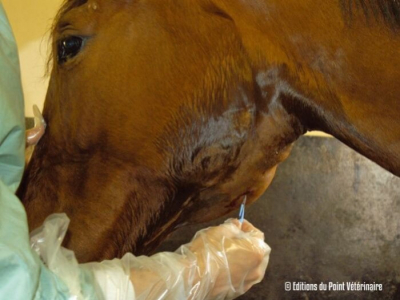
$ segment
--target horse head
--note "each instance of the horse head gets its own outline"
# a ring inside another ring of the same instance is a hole
[[[71,217],[71,223],[65,246],[74,250],[80,261],[98,260],[120,256],[129,251],[139,254],[148,253],[176,227],[189,222],[202,222],[217,218],[237,209],[245,195],[249,204],[256,200],[270,184],[278,164],[288,156],[292,143],[309,129],[325,130],[399,175],[399,159],[394,153],[398,145],[391,144],[400,130],[398,125],[392,134],[382,134],[394,123],[399,107],[390,96],[399,89],[390,76],[399,72],[399,60],[384,61],[389,67],[382,78],[387,82],[377,86],[375,92],[392,104],[393,112],[365,98],[368,94],[359,83],[373,84],[373,74],[364,74],[368,68],[353,48],[368,42],[363,39],[355,46],[348,41],[355,34],[332,30],[332,24],[346,28],[339,4],[321,4],[315,15],[308,15],[315,4],[309,1],[282,4],[278,1],[255,1],[250,4],[244,1],[206,0],[193,1],[151,0],[68,0],[62,7],[54,25],[52,71],[43,114],[48,125],[46,133],[38,145],[25,174],[19,193],[27,210],[30,228],[40,225],[49,213],[64,211]],[[379,128],[367,121],[373,108]],[[378,28],[384,33],[382,43],[391,35],[389,30]],[[365,101],[360,112],[356,111],[360,101]],[[393,48],[400,43],[397,36]],[[386,112],[386,118],[379,117],[382,112]],[[371,70],[380,66],[372,63]],[[385,59],[383,55],[373,59]],[[336,39],[344,44],[335,44]]]

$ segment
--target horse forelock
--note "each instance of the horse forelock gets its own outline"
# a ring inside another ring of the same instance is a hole
[[[356,12],[361,12],[365,16],[367,23],[371,23],[371,19],[377,21],[381,21],[393,29],[396,28],[400,28],[400,0],[340,0],[340,5],[346,19],[346,21],[350,23]]]

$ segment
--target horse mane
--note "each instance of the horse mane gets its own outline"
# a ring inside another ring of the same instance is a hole
[[[400,0],[340,0],[340,5],[343,12],[345,16],[347,22],[351,23],[354,14],[361,11],[364,15],[368,24],[370,24],[371,20],[378,21],[382,21],[393,29],[400,28]]]

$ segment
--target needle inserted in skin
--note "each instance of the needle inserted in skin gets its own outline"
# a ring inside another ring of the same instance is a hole
[[[244,196],[244,199],[240,207],[239,216],[239,220],[241,224],[243,223],[244,219],[245,211],[245,207],[247,196]]]

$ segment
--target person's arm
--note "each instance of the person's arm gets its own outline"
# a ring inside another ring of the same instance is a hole
[[[264,234],[246,221],[242,224],[242,229],[238,220],[229,220],[225,224],[199,231],[190,243],[182,246],[174,253],[159,253],[140,262],[141,258],[137,257],[130,275],[137,299],[153,299],[150,295],[155,294],[160,295],[164,294],[163,299],[233,299],[243,294],[252,286],[262,280],[267,266],[270,249],[264,242]],[[145,266],[151,260],[152,269]],[[157,269],[157,263],[161,266]]]
[[[91,287],[91,294],[97,294],[99,299],[122,300],[166,300],[187,299],[191,300],[220,299],[233,299],[243,294],[252,286],[262,280],[267,266],[270,249],[264,241],[263,233],[246,221],[242,225],[236,220],[229,220],[221,225],[205,229],[198,232],[190,243],[182,246],[174,252],[163,252],[150,256],[142,256],[136,257],[128,252],[123,258],[94,263],[78,264],[72,252],[61,247],[62,240],[67,230],[69,221],[65,214],[56,214],[47,218],[42,227],[34,231],[31,237],[31,244],[36,253],[38,253],[45,264],[54,274],[64,282],[69,289],[71,295],[79,299],[88,294],[87,287]]]
[[[95,278],[106,299],[114,299],[118,295],[123,299],[141,300],[168,299],[172,300],[179,299],[201,300],[210,299],[233,299],[243,294],[252,286],[262,280],[267,266],[270,249],[264,241],[264,234],[246,221],[242,225],[236,220],[228,220],[224,224],[199,231],[190,243],[182,246],[175,252],[161,252],[149,257],[145,256],[136,257],[131,254],[125,255],[122,259],[81,265],[82,267],[93,272]]]

